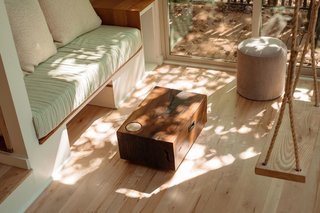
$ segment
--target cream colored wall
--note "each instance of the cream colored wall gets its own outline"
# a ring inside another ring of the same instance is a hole
[[[45,189],[52,180],[51,176],[65,161],[68,158],[70,151],[68,136],[65,125],[61,126],[44,144],[40,145],[35,133],[32,121],[32,114],[23,78],[23,74],[20,68],[18,59],[5,7],[4,0],[0,0],[0,53],[3,63],[4,70],[0,70],[0,104],[13,146],[14,153],[8,153],[0,152],[0,163],[17,166],[23,168],[32,168],[31,175],[24,180],[12,194],[4,201],[0,204],[0,212],[23,212],[26,207]]]
[[[0,82],[1,88],[0,92],[1,100],[0,104],[7,127],[7,128],[11,130],[9,133],[14,151],[15,154],[22,158],[27,158],[27,150],[25,145],[23,142],[26,137],[26,133],[21,132],[21,126],[26,126],[26,132],[27,131],[32,131],[30,127],[28,128],[27,126],[32,126],[31,119],[31,111],[24,84],[22,71],[21,72],[14,44],[3,0],[1,0],[0,3],[0,52],[3,64],[5,70],[0,72]],[[0,155],[0,160],[2,163],[2,158]]]

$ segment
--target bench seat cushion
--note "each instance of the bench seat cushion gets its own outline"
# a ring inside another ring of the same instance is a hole
[[[115,71],[125,64],[125,62],[139,50],[142,44],[140,32],[138,29],[112,26],[101,26],[95,30],[85,34],[72,41],[67,45],[58,49],[58,53],[53,56],[43,63],[38,66],[32,74],[25,76],[25,81],[33,116],[33,120],[36,132],[39,139],[43,138],[58,126],[69,114],[83,103],[90,95],[107,81]]]

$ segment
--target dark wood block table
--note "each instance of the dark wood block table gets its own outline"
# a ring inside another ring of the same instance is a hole
[[[118,143],[119,147],[120,157],[135,163],[162,169],[177,169],[180,164],[203,128],[207,120],[207,95],[193,93],[172,89],[160,87],[155,87],[152,91],[131,115],[127,119],[121,126],[117,132]]]

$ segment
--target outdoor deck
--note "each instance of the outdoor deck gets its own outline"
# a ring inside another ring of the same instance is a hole
[[[192,3],[172,3],[170,15],[172,24],[177,26],[171,26],[177,31],[184,28],[180,27],[187,18],[186,13],[190,13],[189,31],[179,40],[173,46],[171,43],[171,54],[175,55],[208,59],[213,59],[219,61],[232,62],[236,62],[236,53],[237,45],[245,39],[251,37],[252,6],[252,1],[236,0],[225,0],[212,4],[211,1],[199,1],[193,0]],[[262,17],[263,25],[261,31],[261,35],[277,37],[290,47],[291,40],[291,19],[293,11],[294,1],[263,1]],[[298,41],[303,46],[305,27],[308,22],[308,9],[310,4],[310,0],[304,0],[301,5],[299,36]],[[310,55],[307,55],[305,65],[309,66],[311,63]],[[318,47],[315,54],[320,55],[320,41]],[[174,21],[176,16],[178,20]],[[319,67],[320,61],[317,61]]]

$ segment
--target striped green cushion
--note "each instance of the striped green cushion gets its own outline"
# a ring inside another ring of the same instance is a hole
[[[33,74],[25,76],[25,81],[33,116],[33,120],[37,135],[39,139],[44,137],[54,129],[74,110],[78,107],[119,68],[141,47],[141,40],[140,31],[134,28],[130,28],[111,26],[102,26],[97,29],[81,36],[62,48],[58,49],[58,53],[53,56],[36,68]]]

